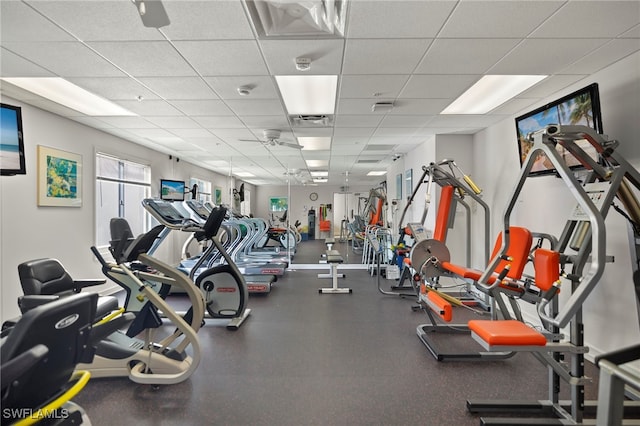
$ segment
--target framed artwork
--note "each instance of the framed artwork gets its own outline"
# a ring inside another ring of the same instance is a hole
[[[82,207],[82,159],[81,155],[39,145],[37,149],[38,164],[37,169],[38,169],[37,180],[38,206]]]
[[[214,194],[214,203],[217,207],[218,206],[222,204],[222,188],[218,187],[215,187]]]
[[[403,177],[402,173],[398,173],[396,177],[396,199],[402,199],[403,178]]]
[[[270,197],[270,211],[273,212],[282,212],[288,209],[288,198],[286,197]]]
[[[409,169],[405,171],[405,175],[406,195],[408,197],[410,197],[413,191],[412,180],[412,169]]]

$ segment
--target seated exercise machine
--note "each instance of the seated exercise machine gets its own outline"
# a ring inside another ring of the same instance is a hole
[[[49,425],[78,425],[84,422],[90,423],[83,409],[70,401],[86,384],[90,377],[90,372],[83,370],[74,371],[78,362],[91,362],[94,349],[91,344],[92,325],[96,314],[96,305],[98,297],[97,293],[79,293],[53,301],[31,296],[34,306],[36,298],[43,303],[24,312],[21,318],[10,328],[3,330],[3,340],[0,349],[1,368],[0,373],[2,380],[1,389],[2,425],[8,424],[23,425],[38,423]]]
[[[128,377],[136,383],[157,385],[164,384],[176,384],[188,379],[198,367],[201,357],[200,343],[196,333],[203,323],[205,302],[202,294],[188,277],[176,269],[147,254],[164,227],[159,225],[135,238],[131,234],[129,226],[118,221],[112,222],[112,240],[110,250],[115,262],[108,262],[96,247],[90,248],[102,266],[102,273],[125,289],[124,315],[105,322],[104,327],[123,318],[130,323],[126,332],[118,330],[97,343],[96,356],[91,364],[81,364],[79,368],[84,368],[92,372],[93,377]],[[187,295],[191,304],[190,315],[184,318],[173,310],[164,299],[162,289],[170,285],[181,288]],[[167,336],[158,341],[161,328],[171,330]],[[168,321],[160,319],[160,312]],[[137,338],[143,334],[143,339]]]
[[[466,402],[469,412],[484,414],[502,414],[502,417],[481,417],[482,425],[549,424],[575,425],[586,423],[585,418],[596,405],[585,402],[584,386],[589,379],[585,376],[584,355],[590,349],[584,345],[583,303],[601,279],[607,260],[605,218],[616,196],[624,206],[626,212],[619,211],[629,220],[630,242],[633,264],[637,265],[640,259],[636,242],[640,235],[637,225],[640,221],[640,205],[630,186],[640,189],[640,175],[616,149],[619,144],[585,126],[570,126],[550,125],[531,136],[533,145],[524,163],[519,178],[504,215],[504,231],[508,230],[510,218],[519,195],[539,153],[545,154],[576,200],[578,205],[567,222],[555,249],[547,252],[536,250],[534,260],[537,277],[541,272],[547,278],[536,280],[542,291],[536,304],[542,332],[519,321],[500,320],[468,322],[475,339],[488,351],[523,351],[532,353],[549,371],[548,398],[529,401],[505,401],[471,400]],[[581,183],[562,160],[560,153],[554,148],[559,144],[574,155],[588,171]],[[499,282],[490,283],[489,279],[509,244],[509,234],[505,233],[502,248],[479,279],[477,284],[489,289],[498,287]],[[602,164],[591,157],[577,144],[578,140],[584,141],[599,154]],[[560,401],[559,395],[562,381],[570,387],[571,401]],[[624,404],[624,417],[640,414]],[[561,287],[566,299],[561,304],[557,297]],[[567,326],[569,335],[565,338],[560,331]],[[572,270],[565,272],[565,268],[570,265]],[[554,271],[549,265],[557,263]],[[604,408],[609,401],[601,401]],[[569,246],[575,253],[566,251]],[[504,417],[510,413],[515,417]]]
[[[438,245],[448,253],[446,245],[448,230],[454,226],[457,206],[462,206],[465,210],[466,249],[464,266],[471,267],[471,246],[472,237],[478,237],[472,228],[471,217],[472,210],[470,200],[482,208],[483,220],[483,231],[481,235],[483,246],[483,266],[488,262],[490,238],[489,233],[490,220],[489,207],[480,196],[482,190],[458,166],[453,159],[446,159],[422,167],[423,173],[407,202],[399,221],[399,235],[396,246],[400,246],[407,236],[412,236],[415,245],[426,239],[435,240],[443,244]],[[413,227],[422,226],[425,222],[433,197],[432,193],[436,185],[440,188],[440,196],[438,206],[436,223],[433,232],[424,232],[419,235],[410,235],[411,230],[408,224],[404,225],[404,218],[420,187],[426,182],[425,205],[420,222],[412,223]],[[405,285],[406,280],[418,279],[415,268],[412,267],[410,256],[405,257],[401,263],[397,260],[397,256],[401,258],[410,252],[411,246],[395,252],[394,259],[402,268],[398,289],[414,287]],[[487,296],[476,291],[472,283],[467,283],[466,288],[467,296],[459,299],[467,305],[478,305],[485,309],[489,309],[490,302]],[[438,276],[433,276],[429,283],[431,287],[444,289]],[[418,247],[418,251],[424,247]]]
[[[222,207],[215,207],[197,233],[202,234],[201,238],[212,242],[203,255],[199,257],[189,273],[189,281],[194,282],[196,287],[200,289],[205,299],[205,306],[209,318],[222,319],[228,319],[227,328],[236,331],[250,315],[251,310],[246,307],[248,300],[247,286],[242,275],[219,242],[217,235],[226,214],[226,209]],[[111,220],[112,243],[112,252],[120,254],[124,252],[117,247],[119,242],[124,240],[131,232],[125,219],[121,218],[115,218]],[[228,263],[202,268],[201,267],[212,251],[217,249],[224,256]],[[193,306],[185,313],[186,317],[191,317]],[[162,294],[164,298],[171,288],[166,288]],[[194,279],[195,271],[200,272]]]

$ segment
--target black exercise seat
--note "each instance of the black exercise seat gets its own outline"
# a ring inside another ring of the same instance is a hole
[[[83,387],[89,376],[87,372],[74,373],[75,365],[81,362],[91,362],[93,358],[93,349],[89,343],[98,295],[94,293],[82,293],[73,295],[31,309],[21,317],[3,342],[0,351],[2,384],[1,399],[3,409],[2,424],[12,423],[29,414],[37,415],[37,410],[43,408],[52,420],[49,424],[56,424],[54,420],[63,420],[80,424],[82,420],[82,411],[79,407],[66,404],[71,396]],[[61,408],[65,409],[52,417],[53,411]]]
[[[18,267],[18,271],[21,285],[25,296],[33,296],[46,295],[62,297],[66,297],[79,292],[86,287],[104,284],[106,279],[92,279],[74,280],[57,259],[47,258],[32,260],[22,263]],[[111,296],[100,296],[98,300],[95,320],[99,320],[111,312],[118,309],[118,298]],[[27,309],[24,304],[20,304],[23,314]]]

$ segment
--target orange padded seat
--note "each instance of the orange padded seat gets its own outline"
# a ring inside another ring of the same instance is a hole
[[[492,346],[545,346],[547,342],[546,338],[539,332],[519,321],[515,320],[472,320],[468,322],[469,329],[474,332],[483,340]]]
[[[411,259],[409,257],[405,257],[403,260],[403,263],[408,266],[411,266]]]

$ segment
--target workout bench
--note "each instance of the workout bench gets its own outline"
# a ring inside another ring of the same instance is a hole
[[[326,262],[331,265],[331,272],[328,274],[318,274],[318,278],[331,278],[333,286],[330,288],[320,288],[318,293],[343,294],[350,293],[353,291],[349,288],[338,288],[338,278],[344,278],[346,275],[337,272],[338,264],[343,263],[343,259],[339,251],[335,250],[326,250]]]

